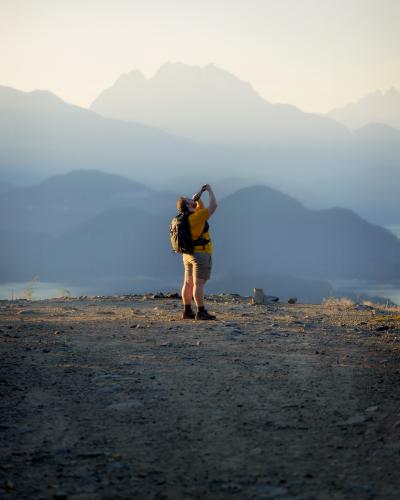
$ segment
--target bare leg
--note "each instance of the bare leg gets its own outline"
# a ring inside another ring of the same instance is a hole
[[[204,288],[207,280],[196,278],[194,285],[193,291],[195,303],[196,303],[197,307],[203,307],[204,305]]]
[[[183,282],[182,293],[182,299],[183,305],[191,305],[193,294],[193,280],[192,276],[188,276],[185,272],[184,284]]]

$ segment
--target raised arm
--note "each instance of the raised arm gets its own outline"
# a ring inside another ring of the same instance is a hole
[[[209,216],[211,217],[217,208],[217,203],[215,195],[210,185],[208,184],[207,183],[204,187],[205,189],[203,190],[208,191],[209,195],[209,204],[208,208]]]

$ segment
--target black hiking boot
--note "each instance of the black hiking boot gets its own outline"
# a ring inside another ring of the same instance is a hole
[[[196,320],[216,320],[216,316],[208,313],[205,309],[198,311],[195,316]]]
[[[196,316],[192,309],[188,310],[184,310],[182,315],[182,319],[195,319]]]

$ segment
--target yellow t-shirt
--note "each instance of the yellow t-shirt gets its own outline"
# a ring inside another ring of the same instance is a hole
[[[197,202],[196,211],[188,217],[192,239],[194,240],[198,239],[201,234],[203,238],[210,241],[204,246],[194,246],[194,252],[202,252],[206,253],[211,254],[213,249],[210,235],[208,231],[202,234],[204,227],[205,223],[209,219],[209,214],[208,209],[204,207],[203,202],[202,204],[201,200]]]

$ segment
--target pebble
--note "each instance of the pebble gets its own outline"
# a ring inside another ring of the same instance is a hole
[[[66,493],[62,492],[55,492],[53,496],[53,500],[66,500],[68,499],[68,495]]]
[[[136,408],[140,408],[143,406],[143,402],[137,399],[131,399],[133,400],[129,400],[117,403],[114,403],[108,406],[107,408],[114,410],[123,411],[130,410]]]
[[[371,420],[371,417],[370,416],[362,415],[356,415],[352,417],[345,421],[345,424],[352,425],[360,425],[365,423],[370,420]]]
[[[231,482],[229,483],[225,483],[221,485],[221,489],[226,492],[229,493],[237,493],[241,491],[242,489],[241,485],[236,483]]]
[[[387,331],[389,328],[389,326],[385,325],[381,325],[376,327],[376,331]]]
[[[58,455],[63,456],[68,455],[72,453],[72,450],[69,448],[58,448],[54,451],[55,455]]]
[[[285,495],[287,495],[288,491],[288,489],[284,487],[278,487],[267,484],[260,483],[262,484],[256,484],[256,488],[259,494],[260,493],[267,496],[264,498],[273,498]]]
[[[369,311],[374,309],[374,307],[363,304],[359,304],[355,306],[354,309],[360,311]]]
[[[11,481],[7,481],[5,485],[6,489],[7,490],[11,490],[15,489],[15,484]]]

